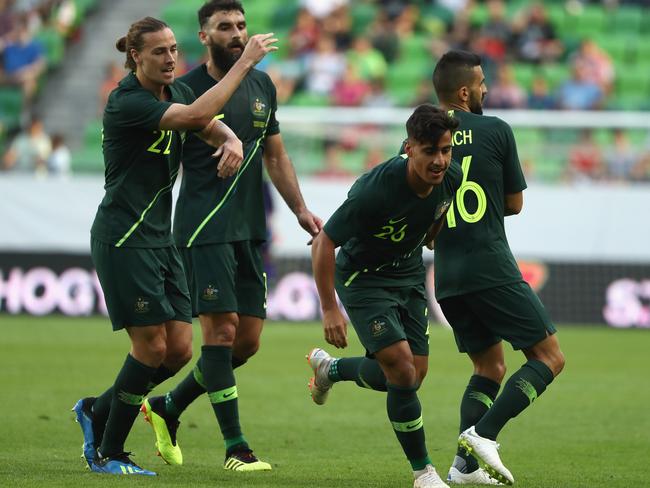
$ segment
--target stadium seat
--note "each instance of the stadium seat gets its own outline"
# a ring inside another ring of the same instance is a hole
[[[627,5],[625,6],[619,6],[611,12],[608,13],[609,19],[607,23],[608,30],[612,30],[621,34],[631,36],[637,36],[640,32],[644,14],[644,10],[640,7]]]
[[[592,6],[588,5],[582,8],[581,13],[577,15],[577,23],[575,26],[575,33],[582,37],[590,37],[594,38],[599,36],[605,29],[606,12],[601,6]]]
[[[553,90],[571,77],[570,68],[563,64],[558,63],[554,64],[549,63],[542,66],[542,74],[545,78],[548,84],[550,90]]]
[[[9,87],[0,87],[0,120],[5,127],[10,128],[16,127],[20,124],[20,120],[23,104],[23,96],[22,92],[19,88]]]
[[[378,10],[377,6],[371,3],[357,3],[355,2],[351,8],[350,12],[352,19],[352,29],[353,33],[357,34],[365,32],[375,17]]]
[[[607,52],[615,63],[620,62],[625,62],[629,60],[630,50],[629,48],[638,43],[630,42],[631,40],[627,36],[623,36],[619,34],[614,34],[610,35],[599,35],[596,40],[599,46]]]
[[[52,28],[44,28],[39,31],[35,37],[43,46],[45,55],[47,61],[48,67],[57,67],[62,61],[64,56],[65,44],[62,35]]]

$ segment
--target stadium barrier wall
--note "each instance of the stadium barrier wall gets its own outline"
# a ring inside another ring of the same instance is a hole
[[[558,323],[589,324],[602,324],[618,328],[650,328],[650,265],[636,265],[616,263],[579,263],[528,261],[518,261],[524,277],[537,292],[548,309],[553,320]],[[89,256],[85,254],[8,253],[0,253],[0,325],[2,313],[40,315],[56,313],[71,316],[106,315],[106,308],[101,288]],[[316,287],[311,274],[311,261],[307,258],[281,258],[273,259],[269,270],[268,319],[300,322],[320,320],[320,309]],[[433,283],[434,273],[432,263],[427,262],[430,321],[446,323],[435,300]]]

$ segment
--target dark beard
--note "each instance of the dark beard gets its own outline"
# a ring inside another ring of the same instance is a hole
[[[241,53],[235,55],[226,48],[222,48],[221,46],[212,44],[210,47],[210,54],[213,61],[218,69],[224,73],[227,73],[241,56]]]
[[[470,112],[478,115],[482,115],[483,114],[482,103],[482,99],[475,100],[470,97],[468,108],[470,109]]]

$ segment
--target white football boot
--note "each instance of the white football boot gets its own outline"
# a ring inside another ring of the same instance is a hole
[[[492,485],[503,485],[503,484],[489,475],[482,467],[470,473],[463,473],[454,467],[452,466],[448,472],[447,483],[452,484],[469,484]]]
[[[321,348],[313,348],[306,357],[310,367],[312,368],[314,375],[310,380],[309,384],[312,400],[319,405],[323,405],[326,401],[330,390],[334,383],[329,379],[328,375],[332,362],[338,359],[331,356]]]
[[[493,478],[507,485],[512,485],[514,481],[513,475],[504,465],[500,459],[498,452],[499,444],[492,440],[480,436],[476,433],[474,425],[460,434],[458,443],[460,447],[466,450],[468,454],[472,455],[482,464],[489,475]]]
[[[416,478],[413,485],[414,488],[450,488],[440,477],[432,465],[428,464],[425,469],[425,472]]]

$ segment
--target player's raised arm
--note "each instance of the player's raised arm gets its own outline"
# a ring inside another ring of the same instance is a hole
[[[313,272],[320,299],[323,316],[324,335],[327,342],[338,348],[347,348],[347,324],[337,305],[334,285],[335,265],[335,244],[323,230],[315,238],[312,244],[312,262]]]
[[[273,37],[273,33],[253,35],[249,40],[242,55],[220,82],[211,88],[189,105],[177,104],[172,105],[165,113],[160,122],[160,129],[184,130],[201,129],[208,125],[216,113],[221,110],[249,71],[268,53],[277,50],[277,46],[273,45],[279,40]]]

